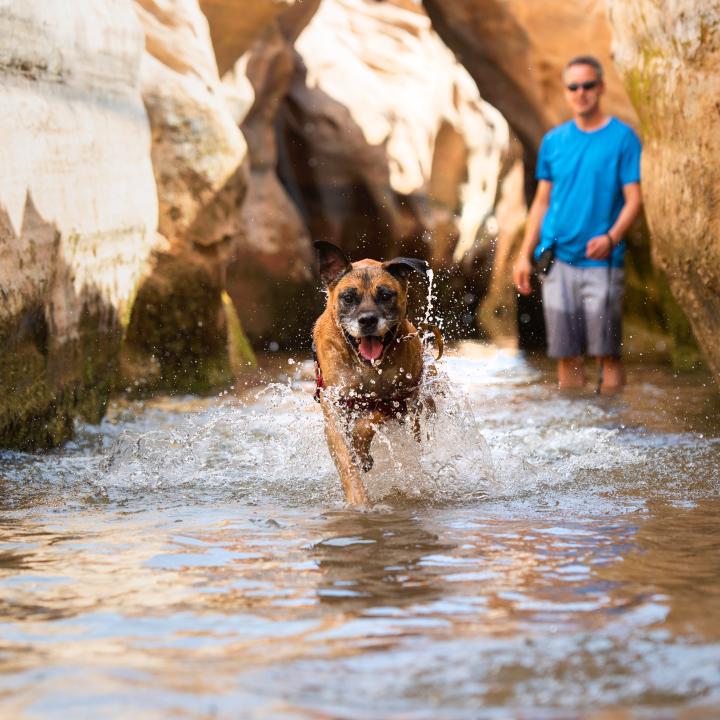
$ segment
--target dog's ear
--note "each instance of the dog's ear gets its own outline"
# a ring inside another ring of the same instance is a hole
[[[426,277],[430,266],[426,261],[413,258],[399,257],[391,260],[387,261],[382,264],[383,269],[397,278],[406,281],[411,272],[416,272]]]
[[[317,254],[320,278],[326,286],[330,286],[336,283],[344,274],[352,269],[351,262],[342,250],[338,247],[331,243],[323,241],[316,241],[314,244]]]

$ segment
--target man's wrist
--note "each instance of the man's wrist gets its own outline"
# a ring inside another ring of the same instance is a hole
[[[610,231],[609,231],[605,234],[608,239],[610,246],[611,249],[615,248],[617,244],[617,243]]]

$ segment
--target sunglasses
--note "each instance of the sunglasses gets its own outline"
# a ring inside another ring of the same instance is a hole
[[[600,82],[596,80],[594,81],[588,81],[581,83],[569,83],[566,87],[570,92],[575,92],[581,88],[585,90],[591,90],[597,87]]]

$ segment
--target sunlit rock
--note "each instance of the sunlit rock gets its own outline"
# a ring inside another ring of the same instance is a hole
[[[686,313],[715,377],[720,380],[720,199],[720,173],[717,160],[720,150],[720,3],[685,0],[661,7],[652,2],[611,0],[608,4],[613,33],[614,57],[639,116],[644,145],[642,163],[646,213],[651,234],[654,261],[665,270],[673,293]]]
[[[80,414],[97,421],[102,412],[113,381],[120,340],[134,294],[156,243],[157,199],[150,158],[150,132],[139,89],[139,68],[143,47],[143,32],[130,4],[105,0],[88,0],[80,4],[48,0],[4,3],[0,11],[0,78],[2,157],[0,179],[0,446],[39,447],[54,445],[70,436],[73,416]]]

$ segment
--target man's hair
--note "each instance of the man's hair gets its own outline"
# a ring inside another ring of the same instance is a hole
[[[563,72],[563,79],[566,72],[570,67],[577,65],[587,65],[591,67],[595,70],[598,81],[603,81],[603,69],[601,63],[594,56],[586,55],[582,55],[572,58],[565,66]]]

